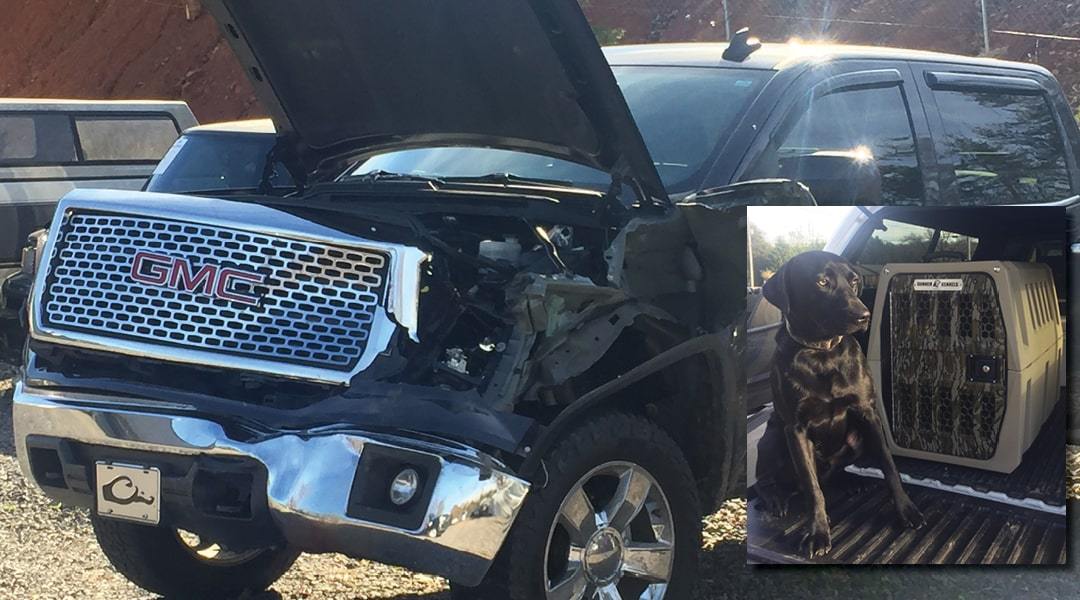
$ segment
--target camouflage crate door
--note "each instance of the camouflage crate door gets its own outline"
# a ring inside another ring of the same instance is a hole
[[[1007,388],[1006,333],[996,287],[992,278],[986,273],[905,273],[894,276],[889,283],[884,365],[888,372],[883,398],[894,442],[904,448],[976,459],[988,459],[993,456],[1000,436],[1005,413]]]

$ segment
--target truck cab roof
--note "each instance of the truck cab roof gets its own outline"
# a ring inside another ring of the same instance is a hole
[[[725,60],[722,55],[728,45],[724,43],[682,43],[611,46],[603,48],[605,55],[612,66],[646,65],[659,66],[708,66],[763,70],[783,70],[800,68],[835,60],[886,60],[936,62],[1024,70],[1049,75],[1049,71],[1035,64],[900,48],[807,42],[794,40],[787,43],[766,43],[742,61]]]

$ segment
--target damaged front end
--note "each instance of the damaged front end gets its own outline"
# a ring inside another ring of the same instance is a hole
[[[567,222],[522,217],[511,211],[449,211],[450,203],[407,219],[373,211],[335,211],[164,195],[118,196],[111,192],[79,191],[61,201],[34,283],[25,371],[14,396],[18,458],[26,475],[63,502],[94,508],[95,464],[156,464],[161,471],[163,524],[227,541],[234,547],[286,544],[308,552],[340,552],[448,577],[469,586],[481,581],[502,544],[540,468],[543,452],[568,417],[621,401],[650,413],[680,440],[707,494],[722,494],[735,485],[741,456],[713,423],[740,423],[720,406],[735,403],[731,332],[722,333],[739,307],[726,305],[723,281],[742,272],[728,257],[740,219],[700,206],[613,220],[567,213]],[[624,374],[658,396],[639,406],[626,387],[604,386]],[[416,487],[402,504],[391,501],[390,487],[408,469]]]

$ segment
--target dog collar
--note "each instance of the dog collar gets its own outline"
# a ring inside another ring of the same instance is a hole
[[[840,342],[843,336],[838,336],[821,341],[813,341],[807,340],[793,333],[789,323],[785,318],[785,327],[789,336],[797,344],[806,348],[823,351],[828,351],[834,349]]]

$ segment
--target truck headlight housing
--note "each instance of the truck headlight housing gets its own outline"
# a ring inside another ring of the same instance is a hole
[[[38,264],[42,257],[44,245],[47,239],[47,230],[41,229],[33,232],[28,236],[27,244],[23,249],[20,264],[20,270],[27,275],[33,275],[36,271],[39,265]]]

